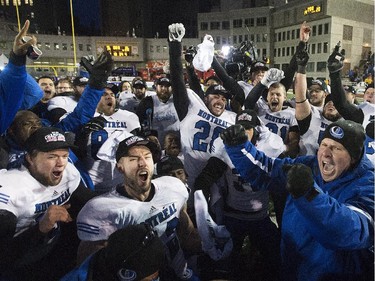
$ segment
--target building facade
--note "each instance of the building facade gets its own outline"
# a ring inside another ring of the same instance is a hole
[[[299,29],[302,22],[306,20],[312,28],[311,36],[309,42],[309,49],[310,57],[308,65],[308,75],[312,77],[328,79],[328,74],[326,66],[326,62],[335,45],[340,41],[342,46],[346,53],[344,73],[355,66],[363,67],[370,51],[374,49],[374,2],[370,0],[315,0],[309,1],[286,1],[282,4],[279,0],[273,2],[274,6],[260,6],[268,1],[256,4],[252,1],[254,5],[250,8],[243,8],[247,1],[242,1],[242,9],[231,9],[227,2],[213,13],[202,13],[198,15],[198,32],[200,39],[206,34],[213,35],[218,49],[225,45],[237,45],[243,40],[252,40],[257,47],[259,57],[267,56],[270,66],[279,67],[285,70],[294,52],[299,40]],[[238,8],[238,3],[231,6]]]
[[[374,0],[313,0],[309,1],[253,0],[229,0],[227,1],[212,1],[211,12],[197,14],[197,38],[186,35],[184,41],[184,49],[192,45],[198,45],[206,33],[212,35],[215,40],[215,49],[221,49],[224,45],[237,46],[243,41],[248,40],[255,43],[260,58],[266,57],[270,65],[285,69],[295,51],[299,39],[299,27],[303,21],[307,21],[312,28],[309,44],[310,59],[308,66],[308,74],[314,78],[321,77],[327,79],[328,75],[326,64],[327,59],[336,43],[340,41],[346,51],[345,70],[363,65],[370,51],[374,49]],[[28,61],[29,72],[37,77],[46,74],[52,74],[60,76],[76,74],[79,61],[82,56],[91,55],[97,56],[98,50],[106,49],[112,53],[115,61],[115,67],[131,66],[146,72],[165,67],[168,63],[168,46],[166,38],[133,36],[132,30],[121,35],[112,27],[113,36],[75,36],[75,47],[72,36],[61,33],[57,35],[37,34],[38,46],[43,53],[39,61]],[[3,16],[0,23],[0,51],[6,54],[12,47],[12,43],[17,31],[17,25],[10,22]],[[146,30],[144,17],[152,14],[156,17],[157,13],[149,10],[142,4],[151,2],[139,1],[134,6],[132,11],[147,10],[139,15],[138,27]],[[113,7],[106,10],[101,8],[103,21],[114,13]],[[120,19],[113,16],[113,25]],[[190,24],[186,29],[194,28],[195,24]],[[127,5],[134,1],[123,1]],[[185,5],[187,1],[182,1],[179,5]],[[152,28],[153,34],[158,29]],[[194,5],[200,1],[193,1]],[[130,14],[123,12],[125,16]]]

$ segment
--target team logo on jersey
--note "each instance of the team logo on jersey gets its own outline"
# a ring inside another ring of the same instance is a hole
[[[344,132],[342,128],[338,126],[333,126],[333,127],[329,129],[331,130],[329,132],[334,138],[338,139],[342,139],[344,136]]]
[[[159,212],[151,217],[144,222],[146,222],[150,224],[154,227],[160,224],[165,221],[171,217],[177,212],[177,207],[176,209],[175,203],[171,203],[173,204],[168,205],[165,207]]]
[[[34,213],[36,214],[44,212],[48,209],[49,206],[54,205],[61,205],[70,199],[70,192],[71,191],[67,190],[64,192],[58,197],[52,200],[46,202],[42,202],[37,204],[35,204],[35,211]]]

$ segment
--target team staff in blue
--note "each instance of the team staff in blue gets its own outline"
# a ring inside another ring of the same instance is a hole
[[[24,99],[25,87],[27,79],[26,65],[26,53],[29,46],[36,43],[36,38],[34,37],[26,43],[22,42],[21,38],[26,35],[30,24],[31,23],[27,20],[22,28],[15,38],[12,50],[9,58],[9,62],[0,74],[0,135],[4,133],[12,122],[17,112],[22,106],[26,106],[23,100]]]
[[[340,120],[329,125],[325,132],[316,156],[301,156],[294,159],[288,158],[281,159],[268,157],[247,140],[244,128],[239,125],[234,125],[224,130],[221,136],[225,144],[226,150],[236,168],[240,173],[244,180],[249,181],[254,188],[264,189],[273,181],[282,188],[286,188],[290,195],[287,200],[283,217],[281,249],[282,257],[282,268],[283,280],[319,281],[324,280],[373,280],[374,255],[373,251],[374,235],[373,221],[374,209],[374,167],[364,153],[364,146],[365,134],[363,127],[357,123],[347,120]]]

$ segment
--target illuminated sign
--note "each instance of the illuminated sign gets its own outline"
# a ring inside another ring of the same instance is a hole
[[[307,7],[306,7],[304,11],[304,15],[319,13],[321,12],[321,6],[309,6]]]
[[[114,57],[125,57],[134,55],[132,52],[132,47],[134,46],[124,45],[105,45],[105,49]]]

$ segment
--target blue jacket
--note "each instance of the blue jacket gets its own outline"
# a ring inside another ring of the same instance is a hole
[[[249,142],[235,146],[226,146],[226,150],[236,168],[244,179],[250,182],[254,188],[267,189],[270,183],[276,184],[281,188],[285,188],[286,182],[286,176],[282,168],[284,164],[303,163],[312,169],[315,182],[314,184],[319,193],[310,203],[304,196],[294,200],[291,196],[288,197],[283,215],[281,251],[283,264],[282,269],[283,273],[282,280],[292,281],[297,280],[305,281],[314,280],[354,280],[369,273],[373,264],[373,239],[374,191],[374,166],[364,154],[357,166],[352,170],[344,173],[334,181],[324,182],[320,173],[316,156],[302,156],[295,159],[287,158],[281,159],[270,158],[258,150]]]
[[[24,95],[25,87],[27,76],[26,69],[25,65],[19,66],[14,65],[10,60],[4,69],[0,74],[0,135],[2,135],[8,128],[12,122],[17,112],[20,108],[22,104]]]
[[[91,260],[92,260],[94,255],[90,255],[79,267],[77,267],[70,272],[66,274],[63,278],[60,279],[60,281],[87,281],[88,279],[90,267]]]
[[[20,109],[21,110],[26,110],[31,108],[35,105],[42,99],[44,94],[43,91],[39,85],[36,81],[31,75],[27,74],[27,78],[26,81],[24,94],[22,103]]]

